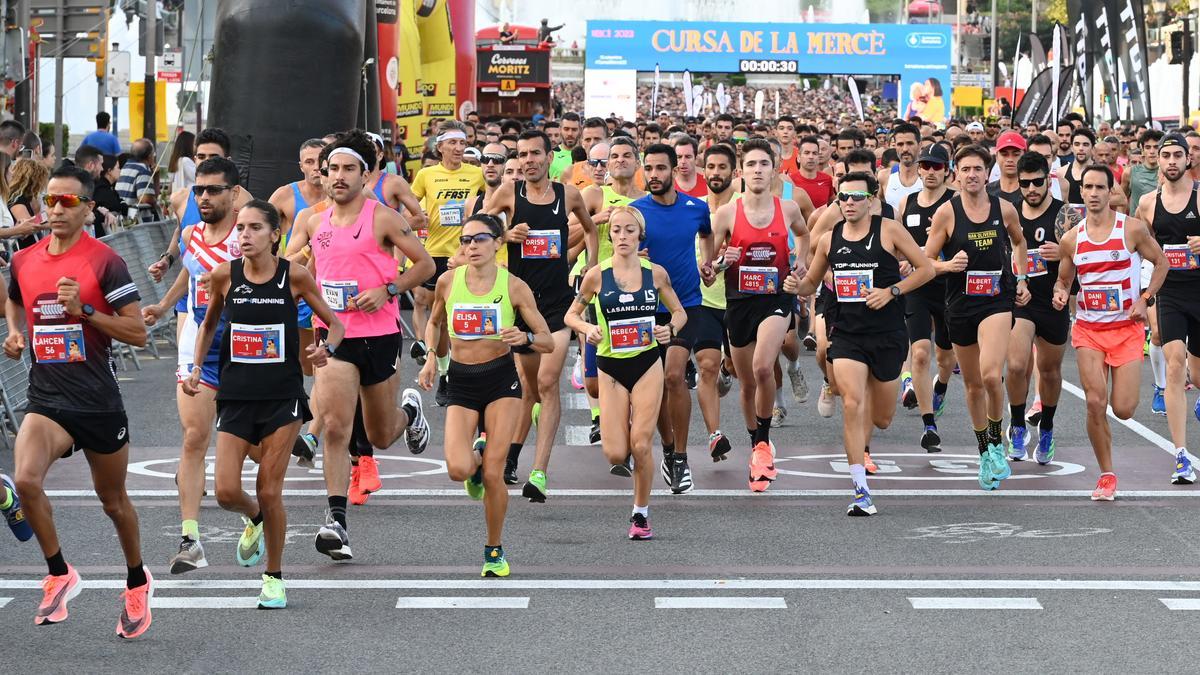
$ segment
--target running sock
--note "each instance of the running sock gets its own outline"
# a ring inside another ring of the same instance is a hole
[[[373,456],[374,449],[368,438],[362,413],[362,407],[360,402],[356,407],[352,430],[352,434],[350,444],[351,453],[358,457],[368,457]]]
[[[1026,413],[1025,415],[1026,405],[1024,403],[1017,405],[1010,405],[1010,425],[1014,427],[1026,427]]]
[[[448,371],[448,367],[450,359],[448,354],[445,356],[439,356],[435,357],[437,368],[439,375],[445,375]]]
[[[1149,350],[1149,355],[1151,363],[1155,386],[1164,389],[1166,388],[1166,367],[1165,356],[1161,346],[1151,343]]]
[[[757,428],[755,434],[755,445],[760,442],[769,443],[769,434],[771,419],[758,417],[756,417]]]
[[[59,576],[67,574],[69,570],[60,548],[58,552],[51,556],[46,558],[49,574],[55,576]]]
[[[261,509],[258,514],[250,519],[253,525],[261,525],[263,521],[263,517]]]
[[[856,488],[867,489],[867,480],[864,464],[851,464],[849,468],[852,480]]]
[[[988,418],[987,431],[989,442],[997,445],[1001,443],[1001,420]]]
[[[686,452],[683,453],[673,453],[674,461],[678,462],[682,462],[687,463],[687,456]]]
[[[1115,472],[1103,472],[1099,475],[1102,477],[1107,475],[1116,476]]]
[[[409,403],[404,405],[401,409],[406,415],[408,422],[408,426],[410,426],[417,415],[416,407]],[[518,444],[518,452],[520,447]],[[373,449],[372,454],[373,456]]]
[[[935,414],[933,413],[926,414],[922,414],[922,419],[924,426],[929,427],[936,427]]]
[[[507,459],[508,463],[516,464],[518,460],[523,444],[519,443],[511,443],[508,450]]]
[[[181,529],[183,538],[184,536],[194,541],[199,541],[198,526],[198,521],[188,519],[190,520],[183,520]]]
[[[644,517],[648,517],[648,512],[649,508],[648,505],[643,506],[639,506],[635,505],[632,510],[632,514],[637,515],[641,515]]]
[[[944,395],[947,391],[948,387],[948,383],[941,382],[940,379],[934,381],[934,393],[940,395]]]
[[[283,581],[282,571],[265,571],[265,575]]]
[[[502,546],[493,546],[485,545],[484,558],[485,563],[492,562],[499,558],[503,557],[503,551]]]
[[[1041,418],[1039,424],[1039,431],[1053,431],[1054,417],[1057,407],[1056,405],[1047,405],[1043,404]]]
[[[785,408],[783,397],[783,391],[782,387],[778,387],[775,391],[775,397],[774,402],[776,407],[781,408]]]
[[[343,496],[328,496],[327,501],[331,517],[345,529],[348,529],[346,518],[347,505],[348,501],[347,497]]]
[[[674,447],[675,447],[673,443],[670,444],[664,443],[662,447],[663,447],[663,453],[664,457],[672,457],[674,454]]]
[[[135,566],[131,566],[127,567],[127,589],[131,589],[139,587],[148,583],[143,564],[140,562]]]
[[[988,439],[988,430],[986,427],[983,429],[975,429],[974,431],[977,439],[979,454],[982,455],[988,451],[989,440]]]
[[[7,488],[7,486],[0,485],[0,488],[3,488],[4,499],[0,501],[0,509],[7,509],[11,507],[13,502],[13,492]]]

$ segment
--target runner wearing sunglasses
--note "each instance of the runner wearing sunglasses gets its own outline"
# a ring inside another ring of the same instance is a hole
[[[209,275],[218,265],[242,256],[235,231],[236,211],[233,206],[241,193],[237,167],[225,157],[212,157],[199,164],[196,171],[196,184],[190,189],[197,203],[201,221],[183,230],[184,249],[182,277],[186,282],[186,290],[177,282],[158,304],[148,306],[141,311],[147,325],[154,325],[182,293],[186,292],[188,311],[178,342],[177,405],[182,432],[181,456],[176,477],[182,523],[179,547],[170,564],[171,574],[182,574],[208,565],[199,534],[200,503],[205,490],[205,459],[216,414],[215,396],[219,386],[220,364],[220,342],[225,326],[223,321],[214,328],[213,345],[199,360],[193,352],[200,324],[205,320],[209,302]],[[203,387],[194,395],[187,395],[181,385],[190,375],[197,362],[201,363],[199,382]],[[261,534],[247,528],[238,544],[243,549],[256,548]]]
[[[924,427],[920,443],[927,452],[941,452],[941,441],[936,422],[945,409],[947,389],[954,365],[954,356],[945,321],[945,278],[936,277],[905,295],[905,320],[909,338],[913,388]],[[956,193],[948,187],[950,157],[944,146],[933,144],[919,156],[918,169],[921,176],[922,190],[906,199],[902,204],[900,221],[919,247],[925,246],[934,213]],[[936,344],[937,378],[931,382],[930,372]],[[902,276],[911,273],[912,262],[905,260],[900,265]]]
[[[836,198],[845,219],[815,243],[812,265],[803,277],[794,271],[783,284],[786,292],[807,295],[815,291],[828,272],[833,275],[837,320],[831,332],[829,355],[843,401],[843,437],[854,489],[854,499],[848,507],[847,516],[868,516],[877,513],[868,488],[864,463],[870,428],[886,429],[894,416],[899,388],[899,375],[908,350],[902,297],[934,277],[932,262],[925,258],[912,236],[896,221],[871,214],[869,200],[879,191],[875,176],[868,172],[854,172],[842,177]],[[912,262],[913,270],[905,279],[900,276],[900,257]]]
[[[1028,152],[1021,157],[1017,165],[1019,189],[1023,195],[1018,215],[1028,250],[1025,264],[1015,263],[1028,277],[1029,303],[1013,309],[1013,324],[1008,349],[1008,364],[1005,382],[1010,410],[1009,461],[1022,461],[1027,455],[1027,435],[1026,404],[1030,382],[1032,360],[1036,362],[1038,392],[1042,406],[1038,423],[1039,433],[1034,455],[1039,464],[1047,464],[1054,458],[1055,446],[1053,438],[1054,418],[1062,387],[1062,363],[1070,331],[1069,309],[1053,307],[1053,285],[1057,277],[1060,257],[1058,224],[1064,220],[1066,204],[1049,196],[1049,166],[1043,156],[1035,152]]]
[[[935,212],[924,253],[935,261],[935,269],[946,278],[946,322],[964,383],[965,395],[980,454],[978,481],[983,490],[993,490],[1012,473],[1006,458],[1001,432],[1004,402],[1003,375],[1011,329],[1014,303],[1024,306],[1029,300],[1026,273],[1013,276],[1013,261],[1027,260],[1026,246],[1016,209],[1008,202],[986,193],[986,183],[992,157],[982,146],[968,145],[957,151],[954,163],[962,191]]]
[[[446,467],[451,480],[463,482],[471,499],[483,500],[487,532],[481,576],[507,577],[511,571],[502,548],[502,532],[508,501],[503,472],[507,449],[516,430],[513,420],[522,414],[522,387],[511,348],[522,345],[544,354],[555,347],[529,286],[495,261],[503,242],[504,228],[498,218],[482,212],[468,217],[459,239],[464,262],[439,280],[434,292],[435,305],[427,327],[427,338],[432,340],[444,330],[449,332],[453,357],[448,368],[448,399],[444,435]],[[418,375],[419,386],[429,390],[433,387],[437,364],[428,360]],[[482,450],[472,448],[472,436],[481,425],[487,440]],[[518,315],[528,329],[516,326]]]

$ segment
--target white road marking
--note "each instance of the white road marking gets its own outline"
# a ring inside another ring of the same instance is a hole
[[[1194,598],[1159,598],[1160,602],[1170,610],[1178,610],[1191,611],[1200,610],[1200,599]]]
[[[590,425],[565,425],[565,440],[568,445],[590,447]]]
[[[187,596],[165,597],[156,595],[151,601],[151,608],[157,609],[252,609],[257,607],[257,598],[249,596]],[[162,582],[156,581],[156,587],[161,586]]]
[[[1013,498],[1081,498],[1090,497],[1091,490],[1052,489],[1048,490],[1000,490],[991,492],[975,489],[872,489],[872,496],[897,497],[967,497],[993,499],[1008,497]],[[695,489],[688,494],[688,498],[703,497],[767,499],[789,497],[827,497],[846,498],[851,492],[841,489],[773,489],[766,494],[752,493],[743,489]],[[375,497],[461,497],[462,488],[423,488],[419,489],[384,489],[371,494]],[[1200,498],[1200,489],[1174,489],[1170,490],[1121,490],[1120,495],[1125,498]],[[557,497],[616,497],[627,498],[631,494],[629,489],[556,489],[550,489],[550,495]],[[177,498],[178,492],[174,489],[129,489],[128,496],[138,498]],[[95,498],[95,491],[88,489],[62,489],[45,491],[50,498]],[[325,489],[286,489],[281,493],[286,497],[326,497]],[[653,489],[651,495],[659,497],[679,497],[670,493],[669,489]],[[510,496],[519,497],[521,490],[509,490]],[[253,488],[248,488],[249,494],[254,494]]]
[[[575,410],[590,410],[590,406],[586,394],[582,392],[576,392],[574,393],[570,393],[566,398],[566,409]]]
[[[787,605],[783,597],[748,597],[744,596],[724,597],[708,597],[683,596],[679,597],[655,597],[655,609],[786,609]]]
[[[1022,609],[1027,610],[1041,610],[1042,607],[1036,598],[982,597],[908,597],[909,602],[914,609],[949,609],[972,610]]]
[[[1149,442],[1172,455],[1175,454],[1174,445],[1167,439],[1134,419],[1122,420],[1114,415],[1110,405],[1107,409],[1107,416],[1129,429]],[[1063,378],[1062,385],[1062,390],[1073,395],[1081,400],[1086,400],[1084,390]]]
[[[14,598],[8,597],[0,597],[0,608],[7,606]]]
[[[291,579],[287,580],[289,590],[499,590],[700,590],[882,590],[1029,591],[1146,591],[1200,593],[1200,581],[1125,579],[809,579],[513,579],[498,580],[470,579]],[[193,580],[157,579],[155,583],[158,589],[214,590],[219,589],[258,589],[262,585],[258,579],[197,579]],[[125,589],[124,577],[117,579],[86,579],[81,582],[83,589]],[[0,579],[0,589],[35,590],[42,588],[39,579]]]
[[[519,597],[507,596],[453,597],[421,596],[403,597],[397,598],[396,609],[528,609],[530,597],[525,596]]]

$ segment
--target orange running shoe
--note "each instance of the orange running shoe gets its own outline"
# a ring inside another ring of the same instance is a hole
[[[749,485],[751,490],[755,492],[764,492],[772,481],[777,477],[778,472],[774,465],[774,447],[767,442],[760,442],[753,447],[750,459],[750,468]]]
[[[1108,473],[1100,476],[1096,487],[1091,496],[1092,501],[1114,501],[1118,481],[1116,474]]]
[[[35,625],[46,625],[65,621],[68,617],[67,602],[77,596],[81,591],[80,583],[81,579],[73,566],[68,565],[68,573],[63,575],[48,575],[41,581],[44,594],[35,617]]]
[[[874,475],[878,470],[877,466],[870,457],[869,452],[864,452],[864,468],[866,473],[870,475]]]
[[[361,486],[361,470],[359,465],[351,464],[351,471],[350,482],[348,490],[348,502],[355,505],[364,505],[367,501],[369,497],[369,493],[363,490]]]
[[[153,596],[153,579],[148,568],[143,567],[146,578],[146,583],[135,588],[127,589],[122,593],[123,609],[116,628],[116,634],[121,638],[132,639],[142,635],[150,626],[152,617],[150,607]]]
[[[359,458],[359,483],[361,490],[368,493],[372,493],[381,489],[381,480],[379,474],[377,460],[372,456],[365,456]]]

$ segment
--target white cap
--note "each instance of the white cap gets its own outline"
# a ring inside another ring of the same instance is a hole
[[[966,131],[985,131],[983,124],[977,121],[969,123],[966,127]]]

